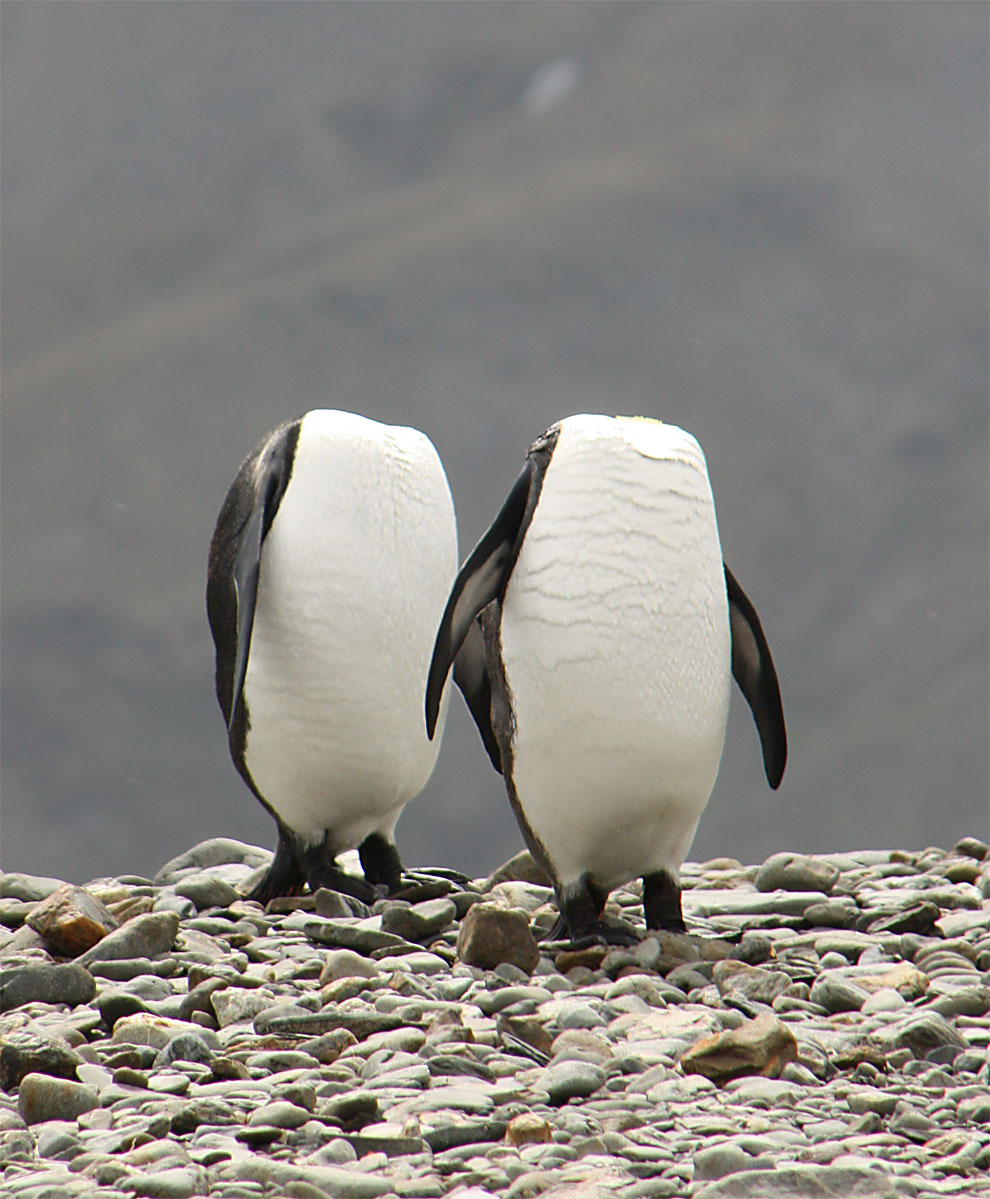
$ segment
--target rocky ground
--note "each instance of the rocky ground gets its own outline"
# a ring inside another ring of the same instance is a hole
[[[223,839],[201,843],[150,879],[128,876],[72,887],[55,880],[8,873],[0,881],[0,1160],[3,1196],[20,1199],[90,1195],[294,1197],[599,1197],[990,1196],[990,857],[985,843],[969,838],[949,851],[777,855],[755,868],[725,858],[683,868],[688,936],[644,933],[637,883],[611,896],[610,915],[638,926],[642,938],[634,948],[576,950],[534,942],[556,914],[525,855],[468,889],[440,897],[426,885],[419,903],[384,901],[371,910],[328,891],[260,906],[240,899],[238,889],[268,858],[266,851]]]

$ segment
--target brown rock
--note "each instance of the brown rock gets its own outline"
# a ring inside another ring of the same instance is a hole
[[[599,969],[609,951],[605,946],[593,945],[581,949],[560,951],[554,959],[556,967],[560,973],[565,974],[575,967],[584,967],[591,970]]]
[[[704,1037],[684,1053],[679,1063],[684,1073],[698,1073],[716,1082],[721,1082],[743,1074],[758,1074],[773,1078],[779,1077],[784,1065],[797,1059],[797,1044],[791,1031],[775,1017],[769,1014],[762,1014],[756,1018],[745,1022],[737,1028]]]
[[[523,1113],[513,1118],[509,1123],[506,1130],[505,1139],[512,1146],[519,1147],[530,1144],[549,1143],[552,1139],[552,1129],[549,1123],[539,1116],[531,1113]]]
[[[154,899],[151,895],[135,895],[106,903],[108,909],[121,925],[134,917],[153,911]]]
[[[855,984],[870,993],[885,989],[894,989],[909,1001],[919,998],[928,990],[929,980],[926,974],[908,962],[900,962],[888,967],[878,966],[875,971],[867,973],[854,973],[850,977]]]
[[[119,926],[119,922],[103,903],[84,888],[65,883],[37,905],[27,918],[26,923],[43,938],[52,952],[61,956],[75,957],[85,952]]]
[[[840,1071],[851,1070],[865,1063],[884,1073],[887,1069],[885,1050],[874,1037],[867,1035],[853,1038],[835,1047],[829,1055],[830,1065]]]
[[[534,1017],[510,1016],[499,1014],[495,1020],[499,1035],[523,1042],[549,1058],[553,1041],[552,1035],[543,1023]]]
[[[457,957],[464,963],[490,970],[507,961],[530,974],[539,962],[540,953],[525,914],[516,910],[500,908],[493,904],[477,903],[471,907],[461,923],[457,941]]]

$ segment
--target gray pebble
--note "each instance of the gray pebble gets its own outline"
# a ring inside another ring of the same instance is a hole
[[[829,972],[820,976],[811,988],[810,1002],[823,1008],[830,1013],[860,1011],[869,996],[865,990],[848,981]]]
[[[124,982],[141,977],[152,976],[169,977],[177,971],[178,963],[172,958],[166,958],[153,961],[149,958],[126,958],[102,961],[92,961],[87,968],[93,976],[113,981]]]
[[[206,874],[197,874],[185,877],[175,884],[175,894],[189,900],[200,910],[213,907],[226,907],[241,898],[239,892],[231,885],[222,879]]]
[[[990,986],[963,986],[946,995],[939,996],[931,1005],[932,1009],[944,1018],[962,1015],[973,1017],[985,1016],[990,1010]]]
[[[551,1065],[545,1069],[539,1083],[540,1088],[547,1091],[551,1104],[560,1105],[573,1098],[581,1098],[591,1095],[605,1084],[605,1072],[593,1063],[573,1060],[566,1060]]]
[[[62,1003],[72,1006],[88,1003],[95,995],[96,985],[92,974],[82,966],[74,962],[61,964],[37,963],[0,972],[0,1012],[6,1012],[31,1002]]]
[[[566,1002],[557,1015],[557,1027],[562,1030],[577,1030],[602,1028],[606,1027],[606,1021],[590,1005],[578,1002]]]
[[[939,1130],[938,1125],[928,1116],[918,1108],[905,1101],[900,1101],[896,1105],[888,1123],[890,1132],[923,1143],[936,1135]]]
[[[304,1108],[284,1100],[279,1100],[264,1105],[254,1110],[247,1121],[252,1126],[265,1125],[280,1129],[295,1129],[308,1122],[311,1113]]]
[[[186,1165],[158,1170],[153,1173],[133,1175],[127,1180],[126,1189],[137,1196],[149,1199],[187,1199],[205,1193],[206,1173],[200,1166]]]
[[[837,867],[822,859],[795,853],[784,852],[775,854],[766,860],[758,872],[755,880],[757,889],[762,892],[769,892],[779,889],[787,891],[830,893],[841,873]]]
[[[208,1064],[213,1062],[215,1054],[202,1038],[192,1033],[180,1033],[169,1041],[158,1053],[153,1063],[154,1069],[160,1069],[177,1061]]]
[[[179,916],[172,912],[152,912],[137,916],[109,934],[76,960],[77,964],[85,966],[92,962],[150,956],[166,952],[174,945],[180,922]]]
[[[42,901],[65,884],[64,880],[15,872],[5,872],[0,875],[0,899],[15,899],[33,903]]]
[[[552,998],[552,993],[543,987],[537,986],[516,985],[504,987],[494,991],[479,993],[473,1000],[485,1015],[490,1016],[502,1011],[506,1008],[521,1003],[529,1003],[534,1006]]]
[[[52,1119],[39,1129],[37,1140],[37,1153],[40,1158],[60,1160],[70,1160],[82,1151],[75,1122]]]
[[[35,1025],[29,1024],[6,1032],[0,1042],[0,1087],[7,1091],[13,1090],[27,1074],[36,1073],[75,1080],[76,1068],[84,1060],[63,1039]]]
[[[693,1199],[794,1199],[798,1196],[817,1199],[901,1199],[903,1194],[896,1186],[893,1180],[880,1169],[861,1166],[832,1166],[789,1164],[777,1166],[771,1171],[749,1169],[708,1184],[692,1194]]]
[[[754,1168],[754,1158],[737,1145],[729,1142],[701,1150],[694,1155],[694,1179],[705,1181],[724,1177],[742,1170],[750,1170]]]
[[[378,929],[362,927],[354,923],[342,920],[324,919],[314,920],[311,916],[305,924],[304,931],[308,937],[322,944],[350,949],[362,954],[369,955],[375,950],[384,949],[401,949],[408,946],[408,942],[403,938]]]
[[[425,941],[438,935],[452,925],[458,910],[451,900],[440,898],[411,905],[394,902],[385,904],[381,914],[382,929],[411,941]]]
[[[272,856],[270,852],[230,838],[216,837],[201,842],[167,862],[159,871],[153,882],[160,886],[178,882],[190,872],[234,862],[254,869],[269,864]]]
[[[255,1031],[259,1036],[270,1035],[282,1036],[303,1035],[312,1038],[337,1029],[348,1029],[361,1041],[375,1033],[400,1028],[403,1022],[398,1016],[373,1010],[359,1011],[337,1011],[331,1007],[318,1012],[311,1012],[289,1005],[281,1005],[261,1012],[254,1018],[253,1025]]]

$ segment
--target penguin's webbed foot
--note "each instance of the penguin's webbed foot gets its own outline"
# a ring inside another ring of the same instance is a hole
[[[357,847],[365,880],[376,889],[376,898],[382,898],[395,893],[402,885],[403,865],[396,845],[380,833],[372,833]]]
[[[295,842],[291,832],[283,825],[279,824],[279,840],[272,860],[266,872],[245,897],[264,905],[275,897],[297,895],[301,893],[306,883],[306,873],[300,861]]]
[[[554,926],[542,940],[548,942],[567,940],[571,948],[579,949],[597,945],[615,946],[637,944],[641,938],[632,927],[620,921],[616,922],[603,919],[602,914],[608,894],[586,873],[575,882],[558,889],[558,906],[560,914]]]
[[[564,919],[560,918],[550,931],[538,939],[541,945],[553,945],[554,950],[569,951],[584,949],[596,946],[610,947],[636,946],[643,938],[642,934],[637,933],[632,927],[616,922],[601,920],[592,925],[573,931],[569,929]]]
[[[680,886],[672,874],[664,870],[643,877],[643,902],[645,921],[648,930],[686,933],[686,926],[683,918]]]

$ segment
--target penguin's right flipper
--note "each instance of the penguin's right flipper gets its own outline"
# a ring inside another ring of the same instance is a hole
[[[775,789],[779,786],[787,760],[787,738],[778,680],[768,643],[755,608],[727,566],[723,563],[727,589],[731,636],[731,666],[733,675],[751,709],[760,738],[766,775],[771,788]]]
[[[461,691],[477,727],[494,768],[502,774],[500,752],[491,721],[491,681],[488,673],[483,633],[479,622],[476,618],[471,624],[454,662],[454,680]]]

